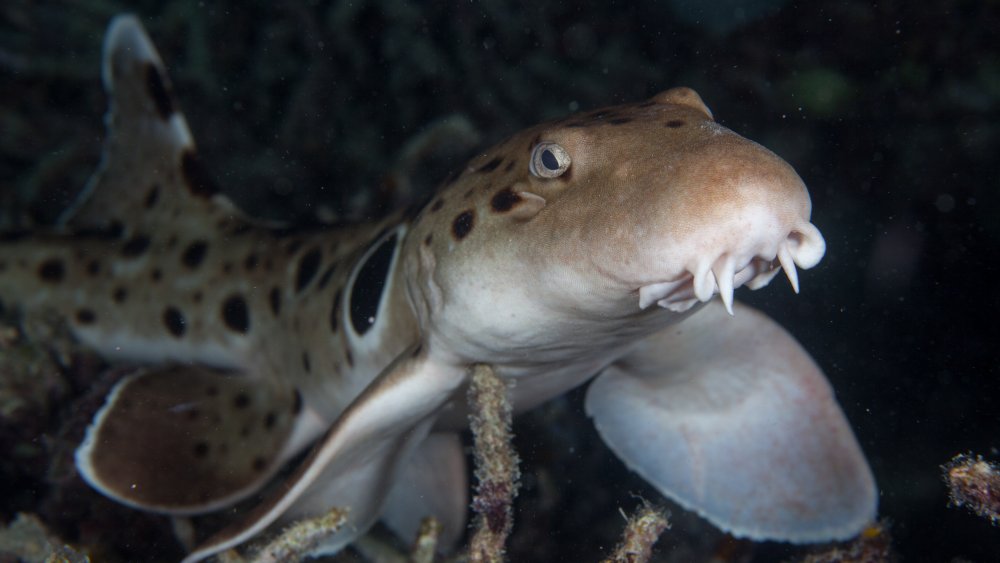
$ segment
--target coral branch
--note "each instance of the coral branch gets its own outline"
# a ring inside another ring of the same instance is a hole
[[[950,505],[968,508],[980,516],[990,519],[994,525],[1000,524],[1000,467],[985,460],[979,455],[974,458],[970,455],[960,454],[955,457],[947,464],[943,466],[945,480],[949,488]]]
[[[411,563],[433,563],[438,541],[442,528],[440,523],[435,517],[427,517],[422,520],[418,535],[411,550],[410,557]]]
[[[798,561],[800,563],[890,563],[897,560],[892,547],[892,540],[887,526],[882,523],[872,523],[854,539],[849,542],[832,546],[807,555]]]
[[[627,520],[621,543],[617,546],[614,553],[609,557],[603,560],[602,563],[644,563],[650,559],[653,546],[662,532],[670,527],[666,514],[659,508],[644,503],[635,515]]]
[[[473,368],[472,383],[469,390],[469,401],[474,411],[470,419],[475,444],[476,476],[478,483],[472,507],[476,514],[474,531],[469,550],[469,561],[473,563],[487,562],[492,563],[503,561],[505,541],[512,527],[512,503],[517,493],[519,474],[518,466],[519,460],[511,444],[511,406],[507,398],[507,388],[504,382],[496,376],[490,366],[478,365]]]
[[[347,520],[348,509],[334,508],[322,516],[315,518],[303,520],[294,524],[286,530],[277,538],[263,548],[251,559],[251,563],[273,563],[302,560],[322,541],[341,528]]]

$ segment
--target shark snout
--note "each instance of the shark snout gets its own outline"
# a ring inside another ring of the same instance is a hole
[[[734,150],[730,146],[728,160],[705,158],[700,160],[705,165],[695,168],[679,180],[684,184],[669,196],[665,206],[681,217],[668,217],[663,221],[660,240],[652,241],[658,248],[653,251],[653,270],[662,272],[662,278],[639,287],[639,306],[644,309],[656,304],[679,313],[718,294],[731,313],[734,290],[743,285],[756,289],[766,286],[780,270],[784,271],[795,293],[799,290],[797,268],[807,269],[816,265],[824,255],[826,246],[822,234],[810,221],[811,203],[806,188],[794,170],[778,157],[758,146],[747,143]],[[734,152],[742,158],[733,158]]]

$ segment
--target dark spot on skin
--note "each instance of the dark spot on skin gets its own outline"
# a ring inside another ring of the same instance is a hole
[[[514,167],[516,163],[516,161],[514,160],[510,160],[505,167],[504,172],[510,172]]]
[[[365,261],[358,269],[349,297],[349,314],[352,326],[357,334],[363,335],[370,329],[378,315],[380,303],[386,284],[389,271],[398,241],[398,237],[395,233],[378,244],[374,251],[370,252]]]
[[[181,166],[183,176],[190,192],[194,195],[207,198],[215,195],[220,191],[214,179],[209,174],[196,154],[191,149],[183,152]]]
[[[76,312],[76,320],[81,324],[89,325],[94,323],[96,319],[96,315],[92,310],[88,309],[81,309]]]
[[[150,247],[151,239],[145,235],[136,235],[124,243],[121,252],[124,257],[129,258],[134,258],[142,255]]]
[[[116,287],[112,294],[112,297],[115,302],[120,304],[124,302],[127,298],[128,294],[127,290],[123,287]]]
[[[441,198],[437,198],[430,207],[430,211],[432,212],[436,212],[440,210],[443,206],[444,202]]]
[[[203,295],[201,291],[195,291],[192,295],[192,299],[194,303],[198,304],[199,303],[203,300]]]
[[[208,456],[209,447],[206,442],[199,442],[194,445],[193,449],[193,453],[196,458],[203,459]]]
[[[154,102],[158,113],[162,119],[166,120],[170,118],[174,110],[172,100],[161,74],[154,64],[150,63],[145,64],[146,78],[146,84],[148,93]]]
[[[186,328],[186,321],[181,311],[175,307],[170,306],[165,309],[163,315],[163,322],[169,332],[175,337],[179,338],[184,335]]]
[[[239,409],[243,409],[247,408],[250,404],[250,399],[249,395],[245,392],[239,392],[234,398],[233,404],[235,408]]]
[[[495,213],[504,213],[509,211],[519,203],[522,201],[522,197],[509,187],[496,193],[491,200],[491,207]]]
[[[38,274],[42,281],[50,283],[57,283],[62,281],[65,277],[65,265],[61,259],[51,258],[41,263],[38,270]]]
[[[336,333],[339,327],[340,311],[340,303],[342,294],[342,290],[338,289],[334,296],[330,317],[331,332]]]
[[[233,331],[245,334],[249,331],[250,324],[249,313],[246,301],[242,294],[234,294],[225,299],[221,308],[221,314],[223,321],[228,328]]]
[[[251,429],[249,425],[243,425],[245,426],[241,427],[240,433],[241,437],[245,437],[243,438],[249,437],[251,433]]]
[[[503,158],[497,156],[492,159],[477,170],[477,172],[484,173],[493,171],[502,164]]]
[[[100,267],[101,269],[100,262],[95,259],[89,261],[86,268],[87,273],[91,276],[95,276],[100,273]]]
[[[337,264],[333,263],[327,268],[321,276],[318,282],[317,287],[318,290],[322,290],[326,288],[334,273],[335,273]]]
[[[185,412],[185,417],[190,421],[195,421],[200,417],[201,413],[198,408],[191,408]]]
[[[618,117],[620,118],[615,118],[608,121],[611,125],[619,125],[626,124],[632,121],[632,118],[622,117]]]
[[[206,395],[210,397],[214,397],[218,395],[219,391],[218,387],[214,385],[211,385],[206,388]]]
[[[267,467],[267,463],[264,457],[259,456],[254,458],[252,467],[255,472],[261,472]]]
[[[168,250],[172,250],[177,247],[178,242],[178,238],[176,235],[172,235],[168,238],[166,246]]]
[[[314,248],[308,252],[300,259],[296,275],[296,280],[295,284],[296,292],[301,292],[313,279],[318,271],[322,255],[320,248]]]
[[[466,191],[463,196],[463,199],[469,199],[472,195],[474,190],[472,189],[470,189]]]
[[[302,367],[305,372],[311,372],[311,362],[309,353],[307,351],[303,351],[302,356]]]
[[[281,290],[277,287],[272,287],[269,293],[269,302],[272,312],[276,316],[280,315],[281,308]]]
[[[160,193],[160,189],[158,185],[154,184],[147,193],[147,194],[144,200],[144,205],[146,209],[150,209],[154,207],[158,201]]]
[[[463,239],[470,233],[474,226],[475,219],[475,215],[474,211],[470,209],[462,212],[453,220],[452,227],[453,234],[457,240]]]
[[[223,274],[229,274],[233,271],[234,267],[234,263],[228,261],[223,263],[222,270]]]
[[[422,351],[422,343],[416,346],[413,351],[411,355],[411,358],[418,358]]]
[[[678,128],[682,127],[686,124],[683,120],[675,119],[666,122],[666,127],[671,128]]]
[[[347,350],[346,353],[345,358],[348,365],[348,366],[353,368],[354,363],[353,356],[350,350]]]
[[[296,415],[301,412],[302,406],[302,400],[301,393],[296,389],[294,393],[292,408],[292,414]]]
[[[277,416],[275,412],[271,411],[266,414],[264,421],[264,426],[265,430],[269,430],[273,429],[275,425],[277,420]]]
[[[434,234],[430,233],[424,238],[424,244],[429,247],[432,243],[433,239],[433,235]]]
[[[156,268],[152,270],[151,275],[151,280],[154,282],[159,282],[162,278],[162,270],[158,268]]]
[[[534,138],[527,148],[529,154],[533,151],[535,146],[541,141],[541,135],[539,134]]]
[[[244,268],[248,271],[253,271],[257,266],[259,260],[257,254],[251,253],[245,258],[244,263]]]
[[[203,261],[207,253],[208,245],[206,241],[202,240],[198,240],[189,244],[182,254],[181,260],[184,265],[191,269],[197,268]]]

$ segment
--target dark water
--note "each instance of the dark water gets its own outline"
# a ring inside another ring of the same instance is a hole
[[[254,212],[303,219],[322,211],[344,217],[367,216],[406,196],[392,190],[387,172],[407,142],[434,121],[453,114],[465,116],[487,143],[543,119],[601,105],[638,100],[676,84],[696,88],[722,124],[772,149],[795,166],[812,191],[815,223],[825,234],[829,251],[820,266],[802,275],[803,293],[796,298],[781,283],[742,298],[768,311],[795,334],[826,371],[872,465],[882,492],[879,513],[890,522],[895,549],[905,561],[1000,561],[1000,530],[961,510],[948,508],[939,465],[968,450],[995,458],[1000,438],[998,350],[1000,301],[992,285],[1000,270],[1000,6],[994,2],[941,2],[932,7],[911,2],[745,3],[701,12],[694,2],[428,2],[423,4],[373,0],[366,2],[290,2],[283,7],[226,2],[5,3],[0,12],[0,217],[6,226],[51,219],[85,180],[98,159],[104,104],[98,77],[100,40],[112,14],[130,9],[140,15],[162,53],[205,160],[234,199]],[[511,556],[539,560],[594,560],[615,539],[621,524],[617,506],[633,507],[630,491],[656,498],[604,451],[580,411],[578,396],[530,417],[517,430],[528,474]],[[49,449],[30,458],[3,460],[6,488],[0,515],[5,521],[19,511],[42,513],[69,542],[101,535],[99,528],[131,517],[84,518],[82,504],[102,502],[84,491],[59,489],[48,472]],[[179,552],[161,521],[141,519],[141,540],[117,535],[109,558],[175,557]],[[704,525],[683,516],[661,541],[659,557],[666,561],[705,552]],[[36,444],[50,443],[50,433],[66,426],[71,407],[62,404],[28,430],[4,424],[4,449],[33,432]],[[455,141],[453,150],[422,165],[413,175],[417,195],[467,157],[471,147]],[[552,475],[573,476],[553,506],[538,499]],[[776,560],[794,554],[781,546],[760,546],[754,561]]]

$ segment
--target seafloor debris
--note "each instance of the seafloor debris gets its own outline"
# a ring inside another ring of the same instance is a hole
[[[798,563],[890,563],[897,560],[891,544],[891,535],[888,530],[888,526],[883,523],[875,523],[870,525],[856,538],[849,542],[836,545],[808,555],[800,559]]]
[[[645,502],[635,515],[627,519],[627,524],[623,534],[622,540],[611,556],[603,560],[602,563],[644,563],[650,560],[652,548],[662,532],[670,527],[666,512]]]
[[[32,515],[20,513],[7,527],[0,529],[0,561],[7,561],[9,556],[13,560],[29,563],[88,563],[90,559],[53,537],[39,519]]]
[[[979,515],[990,520],[995,525],[1000,524],[1000,467],[995,463],[988,462],[978,455],[974,457],[970,454],[959,454],[942,467],[945,481],[949,489],[949,505],[967,508]]]
[[[476,514],[474,529],[469,548],[469,560],[473,563],[503,561],[504,546],[512,526],[512,503],[517,493],[519,476],[519,459],[511,444],[512,435],[511,430],[512,409],[507,397],[507,384],[495,375],[491,367],[483,365],[473,367],[472,382],[469,389],[469,401],[474,413],[470,418],[472,432],[475,442],[475,473],[478,483],[472,507]]]

